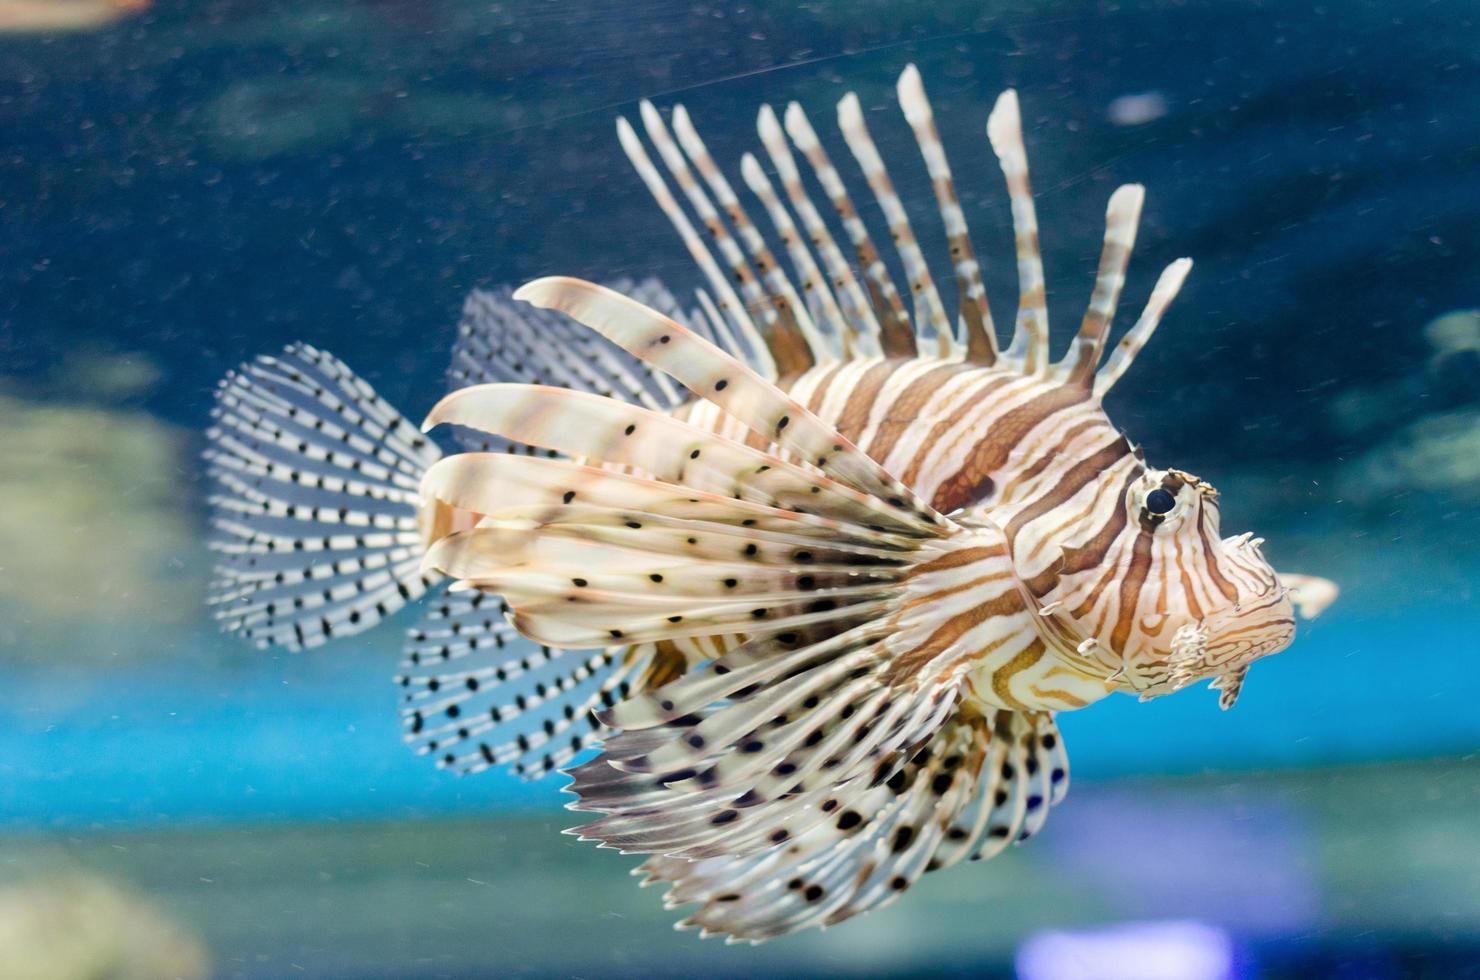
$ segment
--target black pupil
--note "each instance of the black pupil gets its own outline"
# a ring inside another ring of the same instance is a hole
[[[1160,515],[1169,513],[1175,506],[1176,500],[1173,494],[1162,488],[1157,488],[1149,493],[1146,499],[1146,507],[1151,513]]]

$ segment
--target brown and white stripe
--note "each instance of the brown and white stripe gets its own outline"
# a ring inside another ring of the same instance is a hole
[[[1191,266],[1182,258],[1161,275],[1143,313],[1101,368],[1145,197],[1139,184],[1118,188],[1107,205],[1104,245],[1088,310],[1063,359],[1051,364],[1043,272],[1017,94],[1004,92],[987,120],[988,139],[1002,166],[1013,218],[1020,296],[1013,338],[1000,355],[967,223],[919,73],[910,65],[899,78],[898,96],[932,182],[958,285],[960,338],[947,320],[936,284],[856,97],[850,94],[837,106],[840,131],[878,205],[915,303],[908,312],[879,247],[819,136],[798,104],[787,107],[784,130],[766,107],[758,117],[759,134],[786,193],[777,196],[756,157],[747,156],[742,169],[779,233],[800,288],[792,286],[725,183],[685,112],[674,110],[681,145],[724,205],[749,255],[767,269],[760,282],[747,277],[731,247],[732,278],[750,290],[766,288],[771,308],[796,307],[802,294],[821,318],[846,320],[843,363],[817,329],[801,329],[791,345],[810,348],[810,367],[796,354],[778,357],[777,384],[942,513],[980,514],[1006,529],[1017,573],[1036,600],[1055,609],[1042,618],[1045,663],[1063,661],[1054,651],[1072,643],[1080,662],[1126,683],[1155,687],[1169,672],[1171,610],[1196,615],[1271,590],[1273,575],[1260,560],[1241,573],[1241,550],[1216,541],[1217,506],[1208,495],[1198,495],[1196,523],[1210,523],[1214,537],[1156,534],[1142,526],[1137,501],[1164,476],[1149,470],[1099,406],[1145,345]],[[709,402],[697,400],[677,410],[690,423],[761,449],[767,442]],[[675,181],[690,185],[689,167],[645,105],[643,114]],[[821,186],[824,208],[814,204],[796,167],[787,135]],[[830,210],[853,249],[854,266],[844,259],[822,214]],[[715,209],[695,199],[701,222],[718,221]],[[877,332],[884,356],[860,356]],[[731,232],[711,227],[711,236],[723,247]]]

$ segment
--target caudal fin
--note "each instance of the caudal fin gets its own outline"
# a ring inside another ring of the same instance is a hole
[[[421,542],[417,522],[418,485],[423,472],[442,456],[438,448],[339,360],[306,344],[293,344],[276,356],[261,356],[224,377],[218,388],[205,458],[214,489],[209,499],[214,531],[210,544],[218,557],[210,597],[225,631],[243,636],[261,647],[280,645],[296,650],[320,645],[333,637],[360,633],[424,593],[434,579],[421,573]]]

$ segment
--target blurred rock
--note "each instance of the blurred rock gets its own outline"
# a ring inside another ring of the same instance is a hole
[[[165,978],[193,980],[210,976],[210,958],[202,942],[192,932],[159,910],[142,896],[97,875],[74,871],[19,882],[0,889],[0,975],[11,980],[154,980]]]
[[[1429,362],[1430,380],[1439,405],[1449,407],[1480,401],[1480,310],[1471,309],[1452,312],[1435,319],[1424,328],[1424,334],[1434,351]]]
[[[192,515],[193,490],[185,485],[184,436],[143,412],[92,405],[41,401],[0,392],[0,458],[7,460],[0,477],[0,608],[11,627],[30,633],[102,623],[111,629],[121,622],[149,629],[195,618],[197,591],[182,572],[198,549]],[[120,369],[137,382],[137,371]]]
[[[1480,310],[1470,309],[1457,311],[1442,315],[1425,326],[1423,331],[1426,338],[1435,352],[1434,358],[1439,359],[1459,353],[1480,351]]]
[[[1373,445],[1369,452],[1343,466],[1337,480],[1342,497],[1362,505],[1388,505],[1416,492],[1441,494],[1456,504],[1480,500],[1480,310],[1458,310],[1435,318],[1422,329],[1432,352],[1423,370],[1387,385],[1347,391],[1333,399],[1331,409],[1340,428],[1348,435],[1369,439]]]
[[[163,369],[153,360],[142,355],[118,353],[95,347],[81,347],[72,351],[45,390],[84,398],[89,403],[115,403],[146,394],[158,385],[163,377]]]
[[[468,138],[475,134],[503,132],[576,110],[580,103],[566,99],[515,99],[511,96],[487,96],[436,89],[401,91],[376,80],[345,74],[319,73],[309,77],[264,77],[233,82],[212,104],[209,137],[216,152],[226,159],[263,160],[282,154],[299,153],[392,136],[404,139],[437,136]]]
[[[1336,429],[1342,436],[1371,445],[1381,441],[1397,445],[1432,439],[1440,432],[1450,432],[1457,423],[1452,420],[1420,430],[1427,420],[1480,403],[1480,310],[1462,310],[1444,314],[1429,322],[1421,331],[1432,351],[1422,368],[1384,384],[1344,390],[1332,396],[1327,406]]]
[[[323,74],[308,78],[275,76],[235,81],[215,101],[210,109],[213,120],[211,135],[217,149],[225,157],[252,160],[323,145],[332,145],[351,137],[359,121],[372,115],[375,88],[373,81],[348,75],[339,76]]]
[[[1355,443],[1370,444],[1392,433],[1395,427],[1417,414],[1422,409],[1423,385],[1421,376],[1384,384],[1342,390],[1333,393],[1327,402],[1326,410],[1337,433]]]
[[[1407,495],[1417,491],[1448,493],[1461,500],[1480,501],[1480,410],[1466,409],[1424,417],[1341,471],[1340,486],[1344,497],[1360,503],[1379,503],[1398,495]]]

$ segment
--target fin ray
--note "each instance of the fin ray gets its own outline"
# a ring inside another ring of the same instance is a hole
[[[977,850],[984,833],[996,851],[1018,837],[1026,809],[1020,784],[1027,778],[1020,761],[1025,734],[1040,730],[1047,717],[1004,712],[993,718],[962,710],[923,748],[885,780],[868,786],[796,835],[787,834],[763,850],[693,859],[670,854],[651,857],[638,869],[646,884],[668,883],[664,906],[700,905],[680,926],[755,944],[811,926],[830,926],[892,902],[924,874],[951,866]],[[1004,807],[998,801],[1007,799],[1008,822],[999,824]]]
[[[862,492],[880,497],[924,529],[941,527],[942,518],[891,475],[832,428],[760,376],[682,326],[618,294],[575,278],[549,277],[526,284],[515,295],[536,305],[559,308],[675,378],[698,396],[707,399],[763,437],[814,463],[822,472]]]
[[[1014,334],[1006,355],[1021,363],[1024,374],[1035,375],[1047,369],[1048,359],[1049,329],[1045,296],[1045,278],[1038,238],[1039,232],[1030,184],[1017,93],[1010,88],[999,97],[989,117],[987,128],[990,143],[998,158],[1006,181],[1013,220],[1019,280],[1019,304]]]
[[[864,121],[862,109],[856,94],[850,93],[839,102],[837,109],[839,127],[883,214],[902,265],[913,301],[914,312],[913,321],[922,355],[933,345],[936,356],[951,357],[959,353],[951,324],[947,319],[935,284],[902,204]]]
[[[767,344],[778,357],[778,370],[784,375],[802,370],[823,360],[828,353],[828,346],[784,270],[773,254],[700,137],[684,107],[676,104],[672,114],[673,129],[681,146],[709,187],[720,207],[729,218],[748,257],[759,273],[758,279],[768,292],[770,329]],[[799,338],[805,345],[805,354],[797,348]]]
[[[677,231],[714,292],[716,307],[737,338],[743,338],[746,349],[744,360],[763,376],[773,378],[777,377],[777,364],[762,339],[760,330],[730,283],[730,278],[721,271],[714,257],[652,161],[635,130],[625,117],[618,117],[617,124],[619,141],[625,153],[663,212]]]
[[[1158,326],[1166,309],[1178,293],[1192,265],[1191,259],[1183,258],[1172,262],[1158,278],[1141,316],[1115,347],[1108,360],[1094,376],[1093,393],[1098,398],[1102,398],[1129,368]]]
[[[1125,185],[1115,191],[1108,202],[1103,246],[1091,299],[1079,331],[1059,365],[1058,376],[1067,383],[1090,387],[1094,371],[1100,360],[1125,280],[1126,270],[1134,244],[1144,199],[1144,188],[1139,185]]]
[[[758,134],[777,173],[784,191],[822,263],[835,294],[835,298],[845,318],[846,329],[843,335],[847,351],[865,357],[882,355],[880,339],[881,327],[872,305],[815,204],[807,193],[781,124],[769,105],[763,105],[757,119]]]
[[[785,130],[809,164],[841,222],[854,249],[856,260],[868,284],[870,301],[881,330],[880,336],[883,352],[888,356],[913,357],[918,353],[915,335],[897,289],[878,249],[874,244],[842,181],[801,106],[794,102],[788,105],[783,118]]]
[[[930,177],[945,230],[956,276],[963,336],[967,345],[967,360],[987,365],[995,364],[998,354],[995,328],[985,292],[980,265],[975,255],[965,217],[955,187],[947,157],[917,68],[911,63],[902,72],[897,84],[899,103],[914,134]]]
[[[503,618],[508,606],[498,596],[467,590],[445,593],[429,606],[420,625],[408,632],[403,672],[394,679],[402,692],[402,717],[406,740],[417,753],[433,757],[439,768],[452,768],[465,775],[496,766],[507,766],[517,776],[534,778],[564,766],[606,734],[593,712],[627,697],[644,660],[620,649],[604,649],[575,658],[560,648],[531,645]]]

